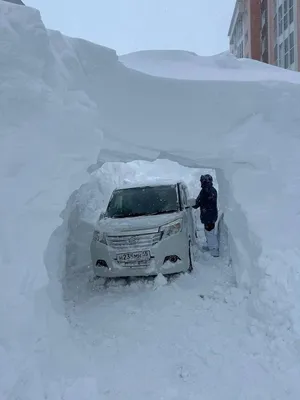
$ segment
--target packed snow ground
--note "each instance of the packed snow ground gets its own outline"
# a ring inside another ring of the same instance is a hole
[[[16,400],[125,398],[172,399],[214,398],[273,399],[299,399],[299,334],[300,330],[299,249],[299,123],[300,79],[298,74],[248,61],[238,61],[225,54],[210,58],[191,57],[184,52],[160,52],[140,54],[118,58],[114,51],[82,40],[72,39],[46,29],[37,11],[0,1],[0,270],[0,398]],[[162,287],[160,281],[153,283],[112,288],[106,295],[97,289],[89,296],[89,286],[80,288],[84,302],[65,302],[62,265],[66,264],[67,222],[66,203],[72,204],[71,194],[90,180],[90,174],[107,161],[155,160],[169,159],[194,168],[216,168],[221,204],[229,231],[229,242],[237,287],[227,284],[228,279],[218,273],[225,267],[199,258],[202,269]]]
[[[105,288],[102,281],[93,281],[89,263],[88,247],[90,242],[94,224],[101,211],[105,209],[111,192],[116,186],[160,178],[167,179],[182,179],[188,184],[190,195],[194,197],[199,193],[199,177],[201,173],[210,173],[215,177],[214,171],[188,168],[167,160],[158,160],[154,162],[107,163],[92,173],[90,180],[71,196],[63,213],[64,221],[60,233],[67,244],[65,272],[62,283],[66,314],[79,346],[84,346],[84,353],[94,367],[89,368],[99,371],[94,377],[95,395],[115,399],[143,398],[148,399],[165,399],[234,398],[248,399],[294,398],[299,388],[294,379],[297,369],[297,356],[287,355],[281,341],[272,337],[272,328],[265,337],[256,320],[247,317],[247,291],[237,288],[234,273],[229,262],[226,227],[222,224],[221,247],[222,258],[217,260],[199,250],[204,242],[203,228],[199,222],[199,211],[194,213],[197,219],[199,240],[194,249],[195,269],[193,273],[172,277],[169,282],[161,276],[147,279],[131,279],[129,285],[126,280],[112,280]],[[282,368],[287,369],[285,379],[281,378]],[[249,394],[249,384],[255,386]]]

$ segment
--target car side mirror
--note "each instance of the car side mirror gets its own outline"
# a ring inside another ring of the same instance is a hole
[[[187,202],[189,208],[190,207],[194,207],[196,203],[196,199],[194,198],[189,198]]]

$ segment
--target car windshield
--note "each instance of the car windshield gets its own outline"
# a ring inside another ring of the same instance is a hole
[[[163,185],[161,186],[151,186],[123,189],[114,191],[107,208],[106,215],[111,218],[120,218],[133,217],[147,215],[154,215],[168,213],[177,212],[179,208],[176,185]]]

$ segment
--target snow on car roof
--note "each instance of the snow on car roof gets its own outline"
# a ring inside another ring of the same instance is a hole
[[[115,190],[125,189],[142,187],[151,186],[151,187],[167,185],[176,185],[177,183],[181,183],[183,182],[179,180],[169,179],[164,179],[158,178],[160,179],[150,180],[144,180],[140,182],[130,182],[126,183],[126,182],[116,188]]]

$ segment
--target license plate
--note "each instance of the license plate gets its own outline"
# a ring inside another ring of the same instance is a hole
[[[145,251],[134,252],[128,253],[117,254],[117,260],[118,262],[128,264],[133,263],[135,264],[144,261],[149,261],[151,257],[150,255],[150,251],[149,250],[145,250]]]

